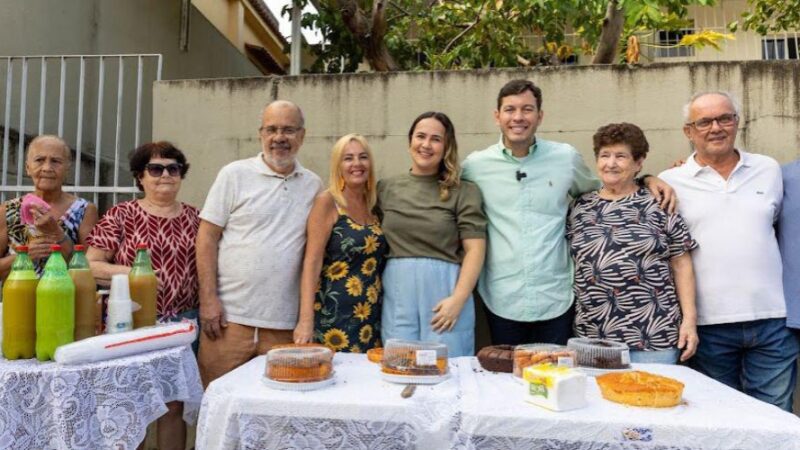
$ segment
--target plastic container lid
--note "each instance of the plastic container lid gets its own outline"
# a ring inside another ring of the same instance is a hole
[[[16,252],[18,253],[27,252],[29,251],[29,247],[26,245],[20,245],[16,247]]]
[[[441,343],[394,339],[388,339],[384,344],[382,367],[384,372],[400,375],[443,375],[448,371],[447,359],[447,345]]]
[[[555,366],[559,366],[571,368],[575,366],[576,362],[576,352],[569,349],[565,346],[553,344],[540,343],[527,344],[519,345],[514,348],[513,375],[522,379],[524,368],[532,365],[549,363]]]
[[[271,349],[266,356],[266,363],[265,376],[270,379],[283,382],[313,382],[325,380],[332,376],[332,367],[333,351],[326,347],[319,345],[289,345]]]
[[[73,246],[74,251],[85,251],[85,246],[81,244],[77,244]]]
[[[568,342],[567,347],[576,351],[578,365],[584,367],[607,369],[620,369],[630,367],[630,354],[628,346],[626,344],[604,339],[584,338],[571,338]]]
[[[57,251],[61,251],[61,246],[57,244],[52,244],[50,247],[51,251],[55,252]]]

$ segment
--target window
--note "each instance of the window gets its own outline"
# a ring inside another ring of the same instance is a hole
[[[798,37],[788,37],[786,38],[766,38],[762,40],[762,60],[798,59]]]
[[[656,48],[656,57],[689,57],[694,56],[694,48],[685,46],[675,47],[681,40],[683,36],[694,33],[694,29],[689,28],[671,31],[665,31],[663,30],[658,32],[658,45],[672,46],[668,48]]]

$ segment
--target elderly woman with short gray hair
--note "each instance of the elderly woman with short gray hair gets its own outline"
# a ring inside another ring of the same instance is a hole
[[[73,244],[84,244],[98,218],[97,208],[86,200],[65,192],[62,189],[71,165],[71,151],[65,141],[54,135],[41,135],[31,141],[26,152],[25,167],[26,174],[33,180],[34,193],[9,200],[0,206],[0,216],[6,219],[0,221],[0,267],[0,279],[6,279],[16,254],[15,247],[23,245],[27,245],[37,273],[42,275],[45,259],[51,254],[51,244],[60,244],[65,257],[69,257]]]

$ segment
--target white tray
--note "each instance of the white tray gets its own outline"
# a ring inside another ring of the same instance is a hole
[[[419,375],[415,376],[411,375],[398,375],[381,372],[381,375],[384,381],[401,384],[413,384],[430,385],[437,384],[448,379],[450,376],[449,372],[443,375]]]
[[[277,381],[270,379],[265,376],[262,376],[262,381],[264,385],[272,389],[288,391],[311,391],[327,387],[332,385],[336,382],[333,376],[325,380],[314,382],[287,382]]]

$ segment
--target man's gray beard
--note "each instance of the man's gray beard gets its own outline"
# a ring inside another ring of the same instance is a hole
[[[274,158],[262,152],[262,156],[265,162],[269,165],[283,169],[291,167],[295,164],[296,160],[296,155],[293,155],[287,159],[283,159],[279,162]]]

